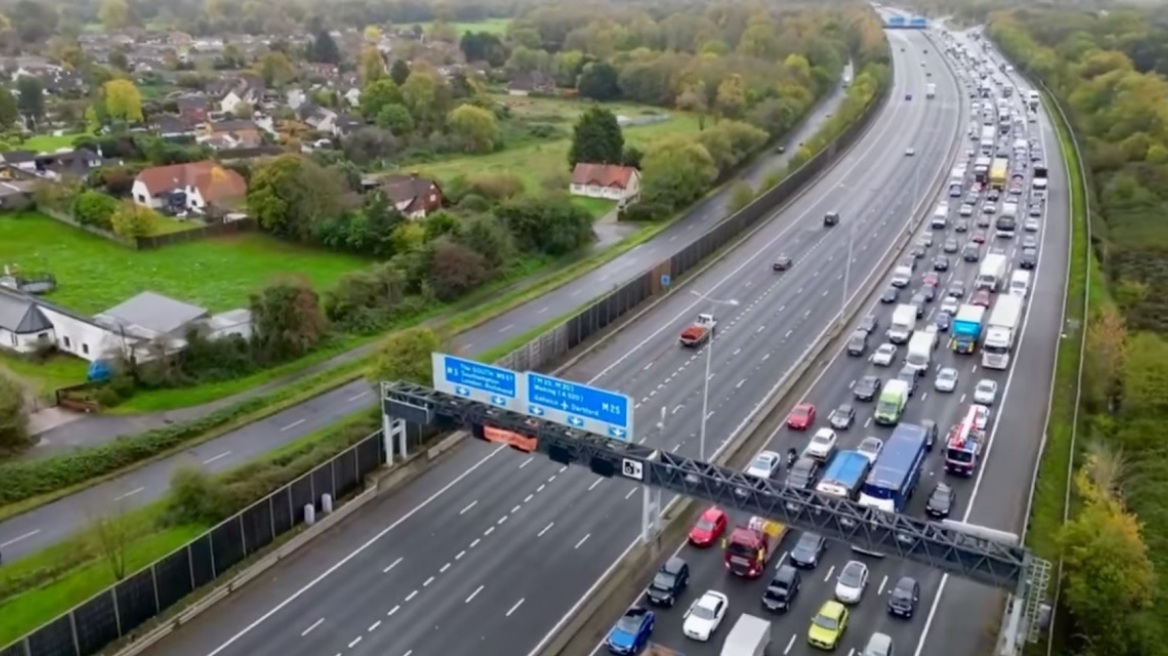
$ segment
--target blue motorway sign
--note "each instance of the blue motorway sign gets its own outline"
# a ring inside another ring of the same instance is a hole
[[[518,409],[522,377],[517,372],[441,353],[432,353],[433,386],[437,390],[465,398],[514,410]]]
[[[662,274],[660,278],[660,282],[661,286],[665,287],[669,287],[671,283],[671,276],[668,274]]]
[[[631,399],[626,395],[532,372],[526,372],[524,386],[525,397],[522,411],[531,416],[573,428],[620,440],[629,440],[633,432],[634,405]]]

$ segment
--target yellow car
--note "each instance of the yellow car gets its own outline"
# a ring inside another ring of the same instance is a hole
[[[808,642],[811,646],[825,650],[835,650],[838,646],[847,626],[849,614],[847,608],[842,604],[834,600],[825,602],[813,619],[808,632]]]

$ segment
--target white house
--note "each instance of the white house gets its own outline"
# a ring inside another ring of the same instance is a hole
[[[221,205],[245,197],[247,190],[247,183],[238,172],[223,167],[212,160],[148,168],[139,173],[131,189],[131,195],[136,203],[155,209],[200,210],[211,204]]]
[[[578,163],[574,169],[570,184],[570,194],[579,196],[617,201],[622,203],[634,201],[639,195],[641,187],[641,174],[636,168],[618,165]]]

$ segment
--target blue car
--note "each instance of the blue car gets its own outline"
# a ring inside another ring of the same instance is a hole
[[[934,324],[939,332],[945,332],[949,330],[951,323],[951,316],[946,312],[938,312],[934,317]]]
[[[634,607],[627,610],[609,633],[606,643],[610,652],[621,655],[628,655],[637,654],[648,645],[655,625],[655,613],[642,607]]]

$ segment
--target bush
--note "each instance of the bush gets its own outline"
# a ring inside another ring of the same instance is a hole
[[[642,202],[635,202],[624,207],[620,214],[619,219],[623,221],[638,222],[653,222],[666,218],[671,215],[672,209],[666,205],[658,203]]]

